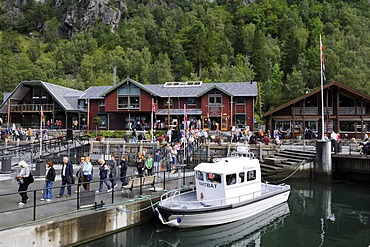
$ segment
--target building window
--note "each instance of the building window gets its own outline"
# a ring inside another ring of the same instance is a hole
[[[244,105],[245,103],[245,99],[243,98],[235,98],[235,104],[240,104]]]
[[[356,122],[352,121],[340,121],[339,123],[340,127],[340,131],[342,132],[346,131],[353,132],[355,131]]]
[[[276,121],[275,124],[275,128],[276,130],[285,131],[290,130],[291,128],[290,123],[291,125],[290,121]]]
[[[99,100],[98,104],[100,105],[98,106],[105,106],[105,101],[106,100],[103,99]]]
[[[165,108],[168,108],[168,103],[170,103],[170,108],[174,107],[173,106],[173,98],[170,98],[170,102],[168,102],[168,98],[165,102],[164,105]]]
[[[317,121],[305,121],[305,127],[306,127],[312,130],[313,131],[317,131]]]
[[[196,99],[194,98],[188,98],[188,105],[195,105],[196,103]]]
[[[209,96],[209,101],[208,99],[209,105],[221,105],[222,103],[222,95],[217,93],[210,93]]]
[[[117,108],[120,109],[140,109],[140,88],[132,84],[124,84],[117,90],[118,104]]]
[[[243,128],[241,129],[245,128],[245,116],[244,114],[242,115],[235,115],[235,121],[236,127],[241,128]]]

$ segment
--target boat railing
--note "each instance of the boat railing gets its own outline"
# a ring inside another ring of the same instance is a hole
[[[169,191],[161,196],[161,202],[169,198],[169,207],[172,208],[180,208],[178,207],[186,208],[186,205],[191,205],[192,208],[197,204],[199,208],[200,207],[215,205],[221,206],[226,204],[226,201],[234,201],[231,203],[239,203],[245,201],[247,197],[249,199],[247,200],[256,198],[262,195],[267,195],[272,194],[277,190],[285,188],[283,185],[279,188],[271,188],[266,184],[267,186],[260,190],[233,197],[228,197],[206,200],[196,200],[192,201],[186,200],[187,201],[181,200],[181,194],[180,190]],[[193,191],[189,191],[182,194],[190,193]]]

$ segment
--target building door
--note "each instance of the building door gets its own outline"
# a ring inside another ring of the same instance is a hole
[[[228,129],[228,121],[227,116],[222,116],[221,119],[221,131],[227,131]]]

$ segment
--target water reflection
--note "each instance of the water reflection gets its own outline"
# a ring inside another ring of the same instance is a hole
[[[235,222],[219,226],[196,229],[177,229],[163,228],[163,230],[156,230],[155,238],[156,238],[158,242],[162,242],[168,244],[163,246],[175,247],[186,246],[217,246],[222,245],[245,246],[250,244],[254,244],[254,246],[259,246],[263,233],[272,229],[275,229],[283,225],[284,218],[289,212],[289,208],[287,203],[282,204],[249,218]]]
[[[288,203],[267,211],[255,217],[220,226],[197,229],[173,229],[154,223],[144,224],[110,236],[105,237],[84,245],[89,247],[102,246],[132,246],[165,247],[174,246],[178,247],[219,246],[262,246],[266,247],[287,246],[364,246],[370,246],[370,187],[349,184],[319,183],[301,182],[292,184],[292,191]]]

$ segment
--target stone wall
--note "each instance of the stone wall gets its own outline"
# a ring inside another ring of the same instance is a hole
[[[35,223],[0,232],[0,246],[67,246],[74,244],[88,241],[123,230],[132,226],[152,220],[154,215],[151,206],[151,200],[153,204],[158,201],[160,197],[150,199],[146,199],[122,205],[113,206],[106,209],[98,210],[81,211],[75,214],[68,215],[52,220]]]

